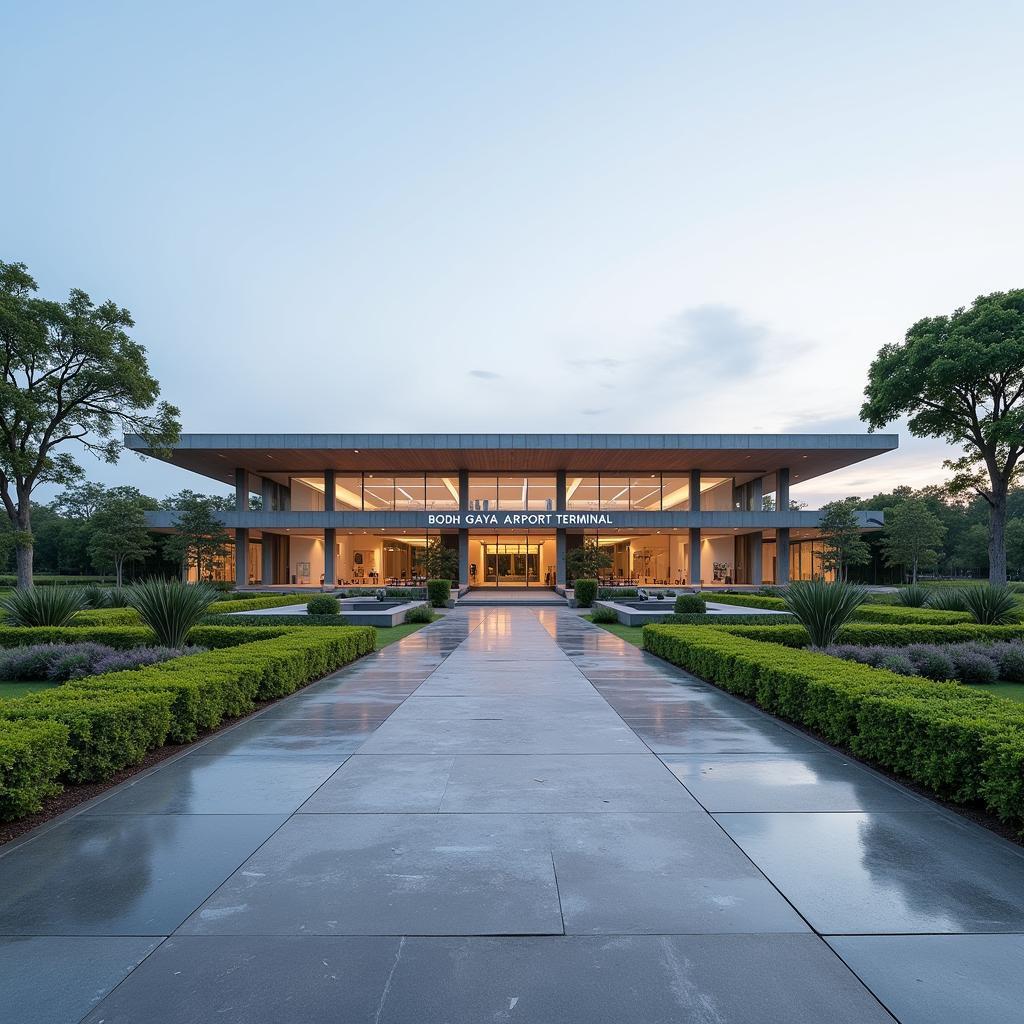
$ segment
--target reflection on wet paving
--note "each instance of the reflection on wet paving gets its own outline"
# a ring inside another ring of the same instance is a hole
[[[78,1020],[100,998],[88,1019],[97,1023],[372,1019],[380,1022],[503,1019],[525,1022],[615,1022],[701,1019],[859,1024],[892,1020],[869,990],[877,990],[889,1007],[913,1007],[914,979],[951,962],[950,946],[900,944],[916,938],[1003,941],[990,952],[1005,959],[1024,928],[1024,868],[1019,850],[957,819],[779,721],[601,630],[564,607],[465,607],[194,747],[0,856],[0,970],[17,971],[22,992],[52,985],[52,954],[75,960],[60,1000],[38,995],[38,1021]],[[929,1021],[970,1021],[971,974],[934,1006]],[[990,1006],[1007,1005],[1012,973],[984,970],[973,956]],[[894,972],[890,958],[905,956],[912,969]]]

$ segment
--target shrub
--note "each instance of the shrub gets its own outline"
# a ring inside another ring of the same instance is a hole
[[[962,595],[965,609],[979,625],[999,625],[1019,621],[1018,607],[1012,593],[1007,587],[987,586],[979,586],[965,589]]]
[[[184,647],[190,629],[201,621],[215,597],[215,591],[204,584],[185,584],[178,581],[166,581],[153,579],[130,586],[127,590],[130,605],[138,614],[143,623],[152,629],[160,645],[171,648]]]
[[[574,586],[574,596],[577,606],[583,608],[590,608],[596,598],[598,586],[598,581],[594,579],[580,579],[575,581]]]
[[[962,682],[968,684],[985,684],[997,682],[999,673],[997,664],[991,657],[976,650],[964,647],[951,647],[950,654],[957,677]]]
[[[1010,682],[1024,682],[1024,645],[1017,643],[1011,643],[1004,645],[999,653],[999,670],[1001,679]]]
[[[591,621],[600,624],[617,624],[619,621],[618,615],[615,610],[607,607],[595,607],[591,614]]]
[[[138,614],[133,608],[124,607],[99,609],[86,609],[77,613],[71,621],[70,625],[81,626],[99,626],[132,625],[141,624],[141,620]]]
[[[956,679],[956,672],[954,664],[948,653],[936,645],[916,644],[906,647],[906,655],[914,665],[919,675],[938,681]]]
[[[909,676],[914,676],[918,674],[915,666],[911,660],[904,654],[894,651],[886,654],[879,662],[877,667],[900,675]]]
[[[128,608],[128,595],[124,587],[120,587],[114,586],[106,590],[106,606],[113,609]]]
[[[226,613],[251,611],[282,606],[302,604],[302,594],[270,594],[243,598],[231,598],[225,599],[220,596],[210,608],[211,613]]]
[[[78,587],[59,587],[39,588],[35,586],[16,590],[0,602],[5,619],[10,625],[27,627],[42,626],[64,626],[86,605],[83,593]]]
[[[302,626],[343,626],[348,624],[342,615],[332,615],[286,614],[249,615],[243,614],[218,615],[214,614],[205,616],[202,621],[202,625],[212,625],[230,627],[237,627],[241,626],[256,627],[284,626],[292,628]]]
[[[926,588],[918,584],[912,584],[900,589],[896,596],[896,602],[900,605],[907,607],[922,608],[927,604],[929,593]]]
[[[674,611],[677,614],[698,614],[706,612],[706,600],[701,594],[680,594],[675,598]]]
[[[148,751],[164,744],[171,727],[171,695],[166,693],[108,692],[90,692],[70,685],[1,702],[0,717],[16,721],[55,721],[67,727],[71,757],[65,775],[70,781],[81,782],[107,779],[124,767],[140,762]]]
[[[637,588],[633,587],[620,588],[600,587],[598,591],[597,598],[601,600],[605,600],[614,599],[622,597],[636,598],[638,594]]]
[[[964,599],[965,588],[953,587],[944,587],[930,591],[927,601],[927,607],[937,610],[963,612],[967,610]]]
[[[420,605],[408,610],[405,615],[405,623],[409,624],[418,623],[429,623],[433,621],[434,615],[431,607],[427,605]]]
[[[171,649],[156,647],[142,647],[122,652],[108,646],[92,642],[42,644],[20,647],[0,652],[0,678],[17,681],[46,680],[62,682],[101,673],[152,664],[172,658],[201,652],[202,648]]]
[[[451,595],[451,581],[447,579],[432,579],[427,581],[427,593],[431,606],[437,608],[446,607]]]
[[[858,606],[852,621],[863,622],[896,623],[923,623],[950,624],[972,621],[967,613],[893,606],[888,606],[871,603]],[[786,606],[782,599],[749,594],[715,593],[714,601],[727,604],[776,610],[784,610]],[[802,581],[796,581],[791,586],[803,585]]]
[[[189,656],[206,652],[204,647],[193,646],[180,648],[146,647],[125,651],[110,651],[93,663],[92,674],[97,675],[134,669],[156,664],[176,658]]]
[[[796,582],[787,587],[783,600],[786,607],[807,630],[812,646],[825,648],[834,642],[842,626],[852,618],[857,609],[864,601],[866,594],[865,588],[837,582],[831,583],[819,580],[804,582]]]
[[[39,721],[27,720],[22,722],[4,721],[0,734],[0,821],[13,820],[35,812],[41,808],[43,800],[60,792],[62,788],[58,780],[70,763],[67,727],[56,721]]]
[[[756,702],[770,712],[809,727],[834,744],[848,746],[853,753],[926,786],[945,797],[962,802],[980,801],[1003,820],[1024,821],[1024,706],[960,684],[921,680],[830,658],[819,653],[765,644],[717,627],[644,626],[644,648],[697,675]]]
[[[336,597],[326,594],[322,594],[314,597],[306,603],[306,607],[307,613],[311,615],[337,615],[340,611],[340,603]]]

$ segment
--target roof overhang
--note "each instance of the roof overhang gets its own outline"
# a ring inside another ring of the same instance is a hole
[[[269,473],[313,473],[325,470],[387,472],[460,471],[540,473],[564,469],[576,472],[682,472],[696,469],[713,472],[765,475],[789,467],[795,484],[896,449],[899,437],[889,434],[227,434],[185,434],[167,455],[154,453],[137,434],[125,436],[128,449],[163,460],[222,483],[233,482],[236,467],[258,475]]]

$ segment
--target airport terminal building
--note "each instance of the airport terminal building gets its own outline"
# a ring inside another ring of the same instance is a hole
[[[459,584],[466,587],[549,588],[568,585],[566,553],[591,538],[609,551],[612,565],[601,574],[609,583],[639,585],[757,585],[820,576],[818,512],[792,506],[790,487],[897,448],[897,436],[880,434],[790,435],[620,434],[368,434],[260,435],[188,434],[168,454],[151,452],[140,437],[128,436],[127,447],[235,488],[235,508],[221,516],[236,542],[220,573],[242,586],[397,586],[422,582],[424,550],[438,539],[458,552]],[[173,530],[174,511],[150,513],[153,529]],[[881,528],[882,513],[859,512],[864,530]]]

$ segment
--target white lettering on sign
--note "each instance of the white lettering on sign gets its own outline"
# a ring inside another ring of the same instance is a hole
[[[432,513],[427,516],[428,526],[468,527],[472,526],[495,527],[543,527],[614,526],[613,517],[605,513],[581,513],[567,512],[551,513],[505,512],[490,513],[484,512],[468,512],[466,513]]]

